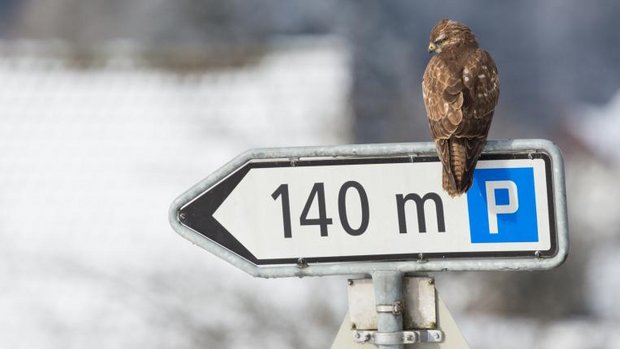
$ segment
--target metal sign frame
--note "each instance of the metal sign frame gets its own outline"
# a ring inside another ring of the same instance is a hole
[[[568,252],[568,230],[563,159],[559,148],[550,141],[535,139],[503,140],[487,141],[484,154],[503,153],[531,154],[542,153],[548,155],[551,160],[553,208],[555,215],[555,236],[557,240],[557,254],[550,256],[483,258],[439,259],[425,259],[398,261],[361,261],[338,262],[315,264],[303,262],[297,265],[276,266],[258,266],[182,224],[179,215],[182,208],[229,176],[249,161],[259,159],[287,159],[293,162],[311,158],[336,159],[360,159],[372,157],[403,156],[415,157],[436,155],[435,143],[416,143],[368,144],[333,146],[255,149],[243,153],[192,187],[173,201],[169,211],[169,220],[173,229],[186,239],[254,276],[263,278],[366,274],[381,270],[390,270],[402,272],[413,272],[495,270],[547,270],[558,266],[566,259]]]

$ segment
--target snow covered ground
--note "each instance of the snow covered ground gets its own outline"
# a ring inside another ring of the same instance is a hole
[[[618,91],[606,105],[600,106],[595,106],[591,105],[583,106],[576,111],[570,120],[570,128],[574,130],[580,130],[574,134],[590,147],[598,154],[609,161],[615,168],[620,168],[620,148],[617,146],[618,142],[618,130],[620,130],[620,91]]]
[[[255,147],[349,143],[351,119],[348,111],[350,61],[344,44],[330,38],[278,45],[257,64],[241,68],[183,75],[141,67],[130,59],[111,60],[108,66],[95,69],[75,68],[58,59],[16,54],[0,58],[0,289],[0,347],[5,348],[276,348],[328,348],[346,309],[346,284],[343,277],[275,280],[254,279],[179,237],[167,224],[168,205],[180,193],[242,151]],[[620,348],[620,338],[615,328],[620,321],[620,272],[617,207],[607,194],[616,192],[617,172],[592,163],[584,167],[568,162],[570,214],[604,240],[595,257],[587,260],[586,296],[590,309],[590,316],[547,322],[524,317],[510,318],[470,311],[471,300],[486,292],[471,274],[452,273],[438,277],[438,288],[474,348]],[[584,189],[594,182],[599,190]]]
[[[249,338],[269,348],[290,348],[295,335],[278,333],[295,312],[325,309],[325,328],[335,334],[340,316],[345,312],[345,284],[341,279],[309,280],[255,280],[174,234],[167,221],[168,206],[175,197],[236,155],[252,147],[346,143],[350,120],[347,105],[349,82],[348,57],[340,42],[329,39],[294,46],[283,45],[264,57],[259,64],[240,69],[183,76],[137,67],[127,62],[93,70],[68,67],[60,60],[23,57],[0,59],[0,291],[0,343],[2,348],[118,348],[249,347]],[[326,336],[304,347],[323,348],[332,338]]]

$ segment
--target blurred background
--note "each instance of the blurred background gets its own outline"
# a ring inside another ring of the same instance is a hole
[[[495,59],[501,75],[501,96],[489,138],[548,138],[560,145],[566,160],[571,249],[568,261],[557,270],[544,272],[437,273],[437,287],[473,348],[620,348],[620,210],[616,202],[620,169],[620,33],[617,27],[620,5],[617,0],[528,0],[519,2],[370,0],[174,0],[0,0],[0,345],[4,348],[329,348],[346,311],[346,277],[273,280],[256,280],[179,237],[167,224],[167,207],[176,196],[247,148],[260,147],[430,140],[421,95],[421,76],[429,57],[426,51],[430,29],[437,20],[447,17],[466,22]]]

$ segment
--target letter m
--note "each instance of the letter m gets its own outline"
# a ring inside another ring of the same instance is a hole
[[[401,234],[407,233],[406,217],[405,210],[405,204],[409,201],[413,201],[416,207],[418,226],[418,231],[421,233],[427,233],[426,227],[425,206],[426,201],[430,200],[434,202],[436,213],[438,232],[445,232],[445,227],[443,203],[439,195],[431,192],[421,197],[415,193],[411,193],[405,196],[401,194],[396,194],[397,209],[399,225],[399,230]]]

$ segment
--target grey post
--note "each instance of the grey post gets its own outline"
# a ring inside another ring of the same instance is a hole
[[[375,300],[377,308],[381,306],[392,306],[396,309],[396,304],[402,303],[403,291],[402,283],[403,281],[403,274],[398,271],[374,271],[372,275],[373,286],[375,294]],[[383,343],[395,343],[393,344],[379,344],[378,349],[403,349],[402,338],[403,325],[402,312],[382,312],[377,312],[377,332],[375,335],[376,342]]]

